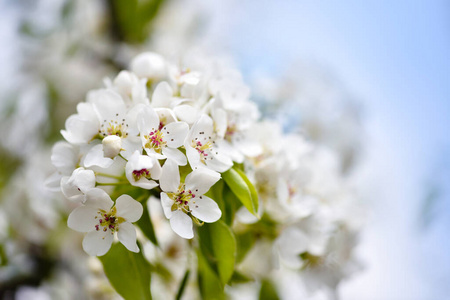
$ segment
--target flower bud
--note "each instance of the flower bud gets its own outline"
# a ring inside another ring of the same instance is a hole
[[[156,79],[160,79],[164,77],[166,72],[166,66],[164,58],[160,55],[152,52],[146,52],[141,54],[134,58],[131,64],[131,69],[137,76],[141,78]]]
[[[110,135],[106,137],[102,140],[104,156],[112,159],[117,156],[120,152],[122,148],[121,146],[122,144],[121,138],[115,135]]]

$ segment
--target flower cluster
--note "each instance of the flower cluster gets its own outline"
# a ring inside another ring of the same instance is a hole
[[[121,71],[113,81],[106,80],[106,88],[92,91],[87,95],[86,101],[78,104],[77,113],[69,117],[61,133],[67,142],[58,142],[53,148],[52,161],[59,174],[63,194],[70,200],[78,202],[82,205],[73,211],[69,218],[68,227],[87,233],[82,247],[91,255],[105,254],[112,242],[112,236],[116,231],[120,240],[131,251],[138,251],[134,243],[136,234],[129,222],[137,221],[142,213],[142,205],[126,195],[119,195],[114,207],[107,193],[113,193],[113,186],[130,185],[138,188],[160,192],[161,203],[174,231],[184,238],[193,238],[193,222],[216,222],[222,215],[215,201],[204,195],[220,178],[220,174],[231,168],[234,162],[242,163],[245,157],[255,157],[261,153],[260,145],[250,137],[250,131],[258,116],[256,105],[248,100],[248,91],[239,77],[227,77],[224,73],[210,74],[177,67],[155,53],[145,53],[136,57],[131,64],[131,71]],[[132,219],[121,214],[120,205],[126,198],[130,209],[135,209]],[[179,167],[188,172],[180,179]],[[113,223],[104,218],[113,218]],[[53,180],[59,180],[56,174]],[[124,242],[126,237],[130,243]]]
[[[194,239],[196,227],[222,219],[238,240],[248,238],[249,245],[239,266],[240,273],[268,278],[272,267],[302,270],[311,283],[308,287],[325,285],[332,288],[358,266],[352,255],[353,243],[345,242],[355,240],[360,224],[355,216],[360,215],[354,192],[342,173],[343,160],[340,155],[305,135],[283,133],[280,125],[270,120],[262,120],[257,105],[250,100],[250,90],[243,82],[240,74],[227,65],[197,57],[175,64],[156,53],[146,52],[132,59],[129,70],[120,72],[113,80],[106,79],[104,88],[89,92],[86,101],[78,104],[77,113],[69,117],[61,133],[66,141],[57,143],[54,147],[51,159],[58,172],[51,177],[54,182],[58,182],[66,198],[79,204],[68,217],[68,226],[74,230],[87,233],[82,244],[87,254],[101,256],[108,252],[116,236],[129,251],[138,252],[134,222],[144,231],[139,219],[147,210],[147,199],[152,196],[159,200],[163,214],[176,234],[185,239]],[[269,262],[263,266],[255,262],[262,260]],[[277,282],[282,277],[274,277],[272,281]]]

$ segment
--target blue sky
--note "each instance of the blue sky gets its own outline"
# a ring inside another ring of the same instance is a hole
[[[448,172],[449,160],[444,158],[450,153],[450,73],[450,3],[445,1],[372,1],[339,1],[249,0],[236,2],[221,25],[227,27],[230,50],[246,73],[258,68],[279,75],[299,58],[318,62],[334,73],[363,104],[367,136],[363,174],[366,179],[365,187],[373,212],[362,241],[359,251],[367,266],[365,273],[342,288],[345,299],[436,299],[450,292],[444,283],[450,274],[450,248],[447,229],[450,222],[450,205]],[[444,192],[440,207],[441,211],[427,230],[419,230],[421,211],[428,184],[435,181]]]

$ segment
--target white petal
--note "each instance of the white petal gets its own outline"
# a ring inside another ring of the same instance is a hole
[[[227,114],[225,110],[220,108],[213,110],[214,126],[215,130],[219,138],[223,138],[225,135],[227,128]]]
[[[156,53],[150,52],[146,52],[140,54],[133,59],[130,67],[132,72],[136,74],[139,77],[143,78],[143,77],[151,79],[159,79],[165,76],[166,72],[166,63],[163,57]]]
[[[119,241],[129,250],[133,252],[139,252],[139,249],[136,242],[136,231],[134,227],[131,223],[127,222],[126,222],[119,224],[119,229],[117,234],[118,236]]]
[[[65,121],[65,126],[66,130],[61,130],[61,133],[66,140],[70,143],[75,144],[81,144],[89,142],[98,132],[98,127],[99,129],[98,123],[91,120],[84,119],[78,115],[72,115]]]
[[[179,210],[177,210],[172,213],[172,217],[170,219],[170,223],[172,230],[180,236],[184,238],[189,239],[193,238],[194,234],[193,233],[193,226],[192,219],[183,212]]]
[[[205,193],[221,178],[220,174],[214,171],[204,168],[200,168],[195,170],[187,175],[185,181],[187,190],[191,190],[194,194],[201,195]]]
[[[88,233],[84,238],[82,244],[83,248],[89,255],[96,256],[101,256],[107,253],[111,246],[113,241],[114,236],[109,229],[105,233],[103,230],[95,231],[95,230]]]
[[[136,186],[144,189],[148,189],[149,190],[154,188],[158,186],[158,183],[152,180],[149,180],[145,178],[142,178],[135,182],[129,182],[134,186]]]
[[[114,91],[109,89],[104,89],[91,92],[88,96],[88,101],[92,102],[95,111],[100,121],[107,120],[108,123],[111,120],[116,120],[116,114],[123,115],[126,111],[126,107],[124,102],[120,95]]]
[[[197,197],[191,200],[189,206],[192,212],[192,215],[205,222],[211,223],[219,220],[222,214],[220,209],[215,201],[208,197],[203,195],[201,198]]]
[[[78,161],[77,151],[76,151],[74,146],[68,143],[64,142],[57,142],[52,149],[51,162],[60,173],[64,175],[70,175],[75,168]]]
[[[165,125],[163,129],[164,139],[167,143],[167,146],[171,148],[177,148],[183,145],[187,135],[189,131],[189,126],[187,123],[183,122],[175,122]]]
[[[152,96],[151,102],[153,107],[170,107],[171,99],[173,95],[173,91],[171,87],[167,82],[163,81],[158,84],[155,89]]]
[[[159,180],[161,189],[166,192],[173,192],[177,191],[178,188],[180,183],[180,175],[177,164],[171,160],[167,160],[164,164],[162,168],[161,175]]]
[[[158,115],[161,123],[162,122],[164,124],[168,124],[177,121],[174,113],[173,110],[172,110],[168,108],[155,108],[155,111]]]
[[[90,149],[90,150],[87,154],[84,160],[84,166],[87,167],[95,166],[99,166],[103,168],[107,168],[111,166],[112,165],[114,161],[110,158],[106,157],[104,157],[103,149],[103,145],[102,144],[98,144]]]
[[[180,150],[166,147],[168,148],[164,148],[162,152],[168,159],[172,160],[178,165],[179,165],[183,166],[187,164],[187,159],[186,157]]]
[[[77,187],[81,190],[81,192],[85,193],[89,190],[95,187],[95,175],[93,171],[91,170],[85,170],[81,168],[78,169],[74,171],[78,171],[75,176],[75,183]]]
[[[129,222],[135,222],[141,218],[143,212],[143,208],[142,204],[135,200],[131,197],[128,195],[123,194],[118,198],[117,198],[115,207],[116,207],[118,216],[123,218]]]
[[[157,130],[159,128],[159,124],[160,122],[159,117],[155,111],[149,106],[145,106],[139,114],[138,113],[137,120],[137,125],[142,138],[144,135],[148,135],[151,131]]]
[[[173,201],[166,193],[162,192],[161,191],[160,197],[161,201],[161,205],[163,209],[165,215],[167,219],[170,219],[172,215],[172,209],[171,209],[174,203],[174,199]]]
[[[103,190],[99,188],[93,188],[86,193],[86,200],[85,205],[87,206],[91,206],[91,207],[103,209],[103,210],[108,211],[110,210],[114,203],[111,199],[109,195]]]
[[[213,153],[213,159],[209,159],[205,161],[208,167],[209,168],[216,171],[220,173],[222,173],[226,171],[230,168],[232,167],[233,163],[231,159],[226,155],[222,154],[222,153],[217,151],[214,149],[212,149],[211,153]],[[218,154],[215,153],[218,152]]]
[[[173,110],[175,114],[180,121],[183,121],[189,124],[193,124],[198,118],[198,116],[200,113],[199,109],[190,105],[184,104],[183,105],[179,105],[173,108]]]
[[[196,122],[192,127],[188,136],[189,140],[188,142],[191,142],[195,137],[202,138],[212,136],[213,130],[213,120],[208,116],[204,114],[196,121]]]
[[[98,209],[88,206],[81,206],[74,209],[70,214],[68,218],[67,223],[68,227],[74,230],[81,232],[87,232],[95,230],[95,226],[99,223],[98,219],[94,218],[98,215]]]
[[[201,165],[202,164],[200,160],[200,155],[198,151],[189,145],[187,144],[185,145],[186,151],[186,155],[190,165],[192,169]]]

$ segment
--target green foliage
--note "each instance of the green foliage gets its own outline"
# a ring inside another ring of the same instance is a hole
[[[267,280],[263,280],[262,283],[260,292],[259,296],[259,300],[278,300],[279,298],[276,289],[271,282]]]
[[[146,237],[156,246],[158,246],[158,243],[154,229],[153,224],[150,217],[149,212],[147,205],[147,203],[143,203],[143,214],[142,216],[136,223],[140,228]]]
[[[237,168],[234,167],[221,174],[227,185],[233,193],[248,210],[257,217],[258,203],[258,198],[256,190],[252,183],[250,182],[245,173]]]
[[[198,229],[199,235],[200,249],[210,268],[217,274],[221,284],[222,289],[230,279],[234,271],[234,267],[236,258],[236,240],[232,231],[224,222],[220,220],[214,223],[206,224]]]
[[[189,278],[190,272],[190,270],[187,270],[181,282],[176,296],[176,300],[180,300],[184,292],[187,282]]]
[[[216,273],[212,269],[208,263],[208,262],[204,256],[200,251],[197,251],[198,261],[198,280],[199,288],[202,299],[207,300],[225,300],[225,295],[223,290],[223,286],[220,281]]]
[[[109,0],[108,2],[111,12],[111,25],[114,37],[122,41],[133,43],[143,43],[149,35],[151,22],[157,14],[159,8],[164,1],[165,0]]]
[[[236,259],[237,263],[241,262],[245,257],[248,252],[252,247],[256,241],[256,237],[254,233],[249,231],[246,232],[235,234],[237,242],[237,255]]]
[[[143,256],[142,252],[136,253],[129,251],[120,243],[113,244],[109,252],[100,258],[104,268],[105,273],[114,289],[126,300],[149,300],[153,298],[151,296],[150,285],[152,267]]]

